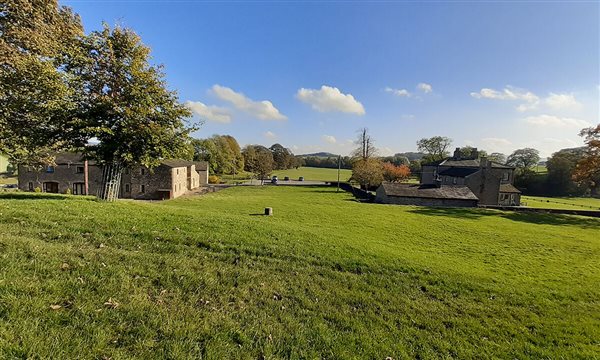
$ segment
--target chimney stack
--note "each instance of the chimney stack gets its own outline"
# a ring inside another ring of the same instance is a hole
[[[470,159],[478,159],[479,157],[479,153],[477,148],[472,148],[471,150]]]
[[[461,152],[459,147],[457,147],[454,152],[453,157],[456,160],[461,160]]]

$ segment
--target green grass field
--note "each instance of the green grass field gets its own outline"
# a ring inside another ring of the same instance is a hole
[[[16,184],[18,183],[18,179],[17,176],[0,176],[0,185],[9,184]]]
[[[26,193],[0,194],[0,358],[198,358],[207,359],[308,358],[341,359],[520,358],[599,358],[600,354],[600,219],[560,215],[503,212],[479,209],[441,209],[358,203],[347,193],[324,187],[236,187],[207,195],[160,202],[121,201],[111,204],[80,197]],[[266,206],[274,207],[274,217],[260,216]]]
[[[584,210],[600,210],[600,199],[592,198],[571,198],[567,197],[561,198],[530,196],[522,196],[522,202],[528,207],[552,209]]]
[[[277,170],[273,171],[272,175],[276,175],[281,181],[287,176],[293,180],[298,180],[299,177],[303,176],[305,180],[320,181],[337,181],[338,171],[337,169],[322,168],[306,167],[302,167],[298,169]],[[340,181],[348,181],[352,174],[351,170],[345,169],[340,169]]]

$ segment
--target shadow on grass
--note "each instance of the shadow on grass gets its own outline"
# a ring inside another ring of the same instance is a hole
[[[74,196],[58,194],[38,193],[16,192],[10,192],[8,193],[0,193],[0,200],[4,199],[17,200],[79,200],[96,201],[96,198],[91,196]]]
[[[529,223],[533,224],[550,225],[567,225],[590,228],[600,228],[600,219],[580,217],[571,215],[525,212],[493,211],[480,209],[466,208],[451,208],[429,207],[422,207],[410,210],[412,213],[429,216],[444,216],[465,219],[477,219],[489,216],[498,216],[509,220]]]

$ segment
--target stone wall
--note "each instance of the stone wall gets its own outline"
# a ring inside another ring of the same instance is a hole
[[[197,170],[199,177],[199,184],[200,186],[204,186],[208,184],[208,182],[209,172],[207,168],[206,170]]]
[[[477,207],[477,200],[449,199],[418,198],[414,197],[388,196],[384,194],[380,195],[378,191],[375,201],[379,203],[387,204],[406,205],[424,206],[437,207]]]
[[[38,188],[43,191],[44,189],[44,183],[57,183],[58,193],[66,193],[69,191],[74,194],[77,192],[76,189],[81,189],[81,187],[74,184],[85,184],[84,172],[79,172],[84,167],[84,163],[76,163],[69,165],[57,165],[52,172],[48,172],[46,168],[39,170],[31,167],[23,166],[19,166],[18,185],[19,189],[23,191],[32,191]],[[101,186],[102,176],[102,169],[95,165],[88,165],[88,195],[97,195]],[[78,195],[84,195],[79,192]]]
[[[165,165],[161,165],[151,170],[145,167],[138,167],[132,168],[128,177],[130,180],[130,197],[134,199],[166,199],[174,197],[174,189],[172,185],[173,178],[171,172],[173,169]],[[169,191],[171,195],[169,197]]]
[[[465,184],[479,199],[479,204],[488,205],[493,205],[497,204],[500,185],[500,179],[487,169],[482,169],[484,170],[473,174],[465,178]]]

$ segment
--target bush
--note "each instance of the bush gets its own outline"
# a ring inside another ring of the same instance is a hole
[[[220,183],[220,179],[219,177],[215,175],[212,175],[208,177],[208,183],[211,184],[218,184]]]
[[[65,194],[70,195],[72,194],[72,192],[70,188],[67,188],[66,192],[65,193]]]
[[[34,192],[39,193],[43,192],[42,191],[40,187],[36,187],[34,190]]]

